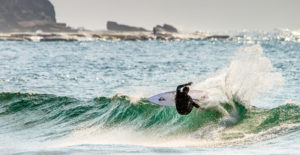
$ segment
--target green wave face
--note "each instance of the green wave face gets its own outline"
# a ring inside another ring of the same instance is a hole
[[[299,106],[286,104],[276,108],[268,110],[254,107],[247,109],[236,101],[233,106],[226,103],[220,104],[232,115],[229,117],[223,117],[221,113],[216,109],[201,110],[195,109],[188,115],[179,115],[174,107],[166,107],[153,104],[142,98],[138,103],[131,103],[127,96],[116,96],[111,98],[103,97],[95,98],[89,101],[81,101],[73,98],[65,97],[58,97],[53,95],[10,93],[0,93],[0,121],[3,121],[0,129],[12,132],[23,130],[38,130],[36,137],[55,138],[68,135],[78,128],[90,128],[95,127],[100,129],[129,128],[134,131],[151,133],[155,136],[160,137],[169,137],[181,135],[191,135],[199,139],[204,139],[213,132],[217,133],[217,137],[223,141],[232,141],[243,140],[250,141],[249,135],[253,135],[258,139],[263,139],[271,136],[284,134],[299,129],[298,124],[300,121],[300,110]],[[234,123],[231,122],[224,126],[222,122],[226,121],[234,119]],[[202,132],[207,130],[209,127],[209,132]]]

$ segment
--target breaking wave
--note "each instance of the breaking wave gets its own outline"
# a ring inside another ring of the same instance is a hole
[[[194,109],[190,114],[185,116],[179,115],[174,107],[168,107],[156,105],[149,102],[146,98],[142,98],[136,101],[131,101],[129,96],[117,95],[113,97],[98,97],[87,101],[83,101],[74,98],[47,94],[14,93],[10,92],[0,94],[0,131],[9,135],[16,134],[26,136],[25,138],[36,139],[38,142],[49,143],[54,146],[64,146],[86,144],[125,144],[144,145],[167,146],[207,146],[236,145],[253,142],[282,135],[294,131],[299,130],[300,116],[300,107],[295,103],[290,102],[281,106],[271,109],[264,109],[255,107],[251,105],[252,100],[256,98],[260,95],[283,84],[283,79],[280,73],[275,72],[269,60],[264,56],[260,46],[252,46],[241,49],[233,58],[229,66],[216,73],[215,76],[195,85],[193,88],[208,91],[209,100],[204,103],[199,103],[205,110]]]

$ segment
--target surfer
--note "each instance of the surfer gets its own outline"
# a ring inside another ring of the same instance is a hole
[[[188,95],[189,89],[189,87],[187,87],[192,85],[192,82],[189,82],[189,83],[181,85],[178,86],[176,90],[176,94],[175,98],[176,104],[176,108],[179,114],[183,115],[187,115],[188,114],[192,111],[193,107],[200,108],[200,106],[195,103],[192,98]],[[181,92],[181,88],[183,88],[182,90]]]

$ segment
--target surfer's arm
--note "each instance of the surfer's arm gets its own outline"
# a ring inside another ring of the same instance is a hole
[[[191,102],[194,107],[199,108],[200,108],[200,106],[194,102],[192,98],[190,96],[189,98],[190,103]]]
[[[179,85],[176,90],[177,92],[181,92],[180,89],[184,87],[185,87],[185,83],[184,85]]]
[[[200,108],[200,106],[194,102],[192,103],[194,107],[199,108]]]
[[[178,92],[179,91],[180,93],[180,89],[184,87],[189,86],[193,83],[191,82],[189,82],[189,83],[181,85],[178,86],[176,90]]]

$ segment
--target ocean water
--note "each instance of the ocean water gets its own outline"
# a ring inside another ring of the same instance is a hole
[[[299,154],[300,136],[300,32],[284,30],[278,30],[270,32],[234,32],[235,35],[244,35],[224,40],[160,41],[99,41],[65,42],[0,42],[0,154],[235,154]],[[156,105],[149,102],[147,98],[162,92],[173,91],[179,85],[190,81],[194,83],[190,89],[207,91],[209,97],[208,101],[200,104],[205,110],[194,109],[188,116],[178,115],[175,108]]]

